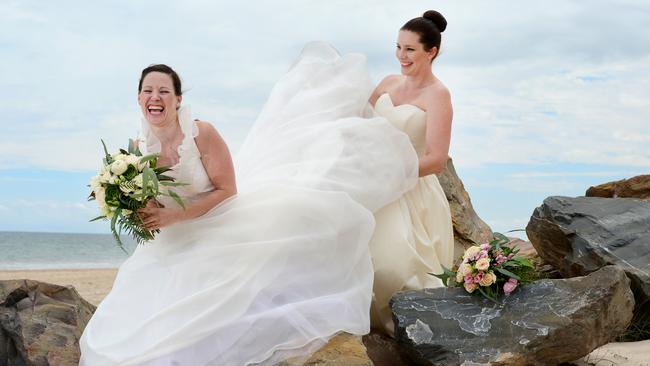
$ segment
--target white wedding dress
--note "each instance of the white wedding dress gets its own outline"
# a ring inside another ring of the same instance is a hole
[[[383,118],[362,118],[372,89],[363,55],[340,56],[325,43],[313,43],[308,45],[290,70],[274,87],[267,103],[242,147],[237,160],[238,195],[219,205],[203,216],[164,228],[154,241],[138,247],[120,268],[111,291],[98,307],[80,339],[81,365],[93,366],[116,365],[272,365],[288,357],[307,356],[340,331],[361,335],[369,332],[369,312],[372,295],[373,271],[368,246],[374,227],[373,212],[402,195],[416,184],[418,171],[417,156],[407,136],[392,126]],[[179,149],[180,161],[173,171],[178,180],[190,184],[177,191],[188,201],[200,199],[203,193],[213,189],[204,169],[193,138],[198,134],[187,109],[182,109],[178,115],[185,138]],[[155,151],[159,146],[145,123],[148,150]]]

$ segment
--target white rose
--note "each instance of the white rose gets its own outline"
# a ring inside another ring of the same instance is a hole
[[[463,274],[459,269],[456,274],[456,282],[458,283],[462,283],[464,279],[464,275]]]
[[[132,165],[137,168],[139,167],[139,157],[138,157],[134,155],[127,155],[125,160],[127,164]]]
[[[478,285],[474,283],[468,284],[470,283],[464,283],[464,287],[467,292],[470,293],[474,292],[478,287]]]
[[[474,256],[481,251],[480,247],[476,246],[470,246],[465,252],[463,257],[464,259],[468,259]]]
[[[127,169],[128,168],[128,164],[123,160],[115,160],[111,165],[111,170],[114,174],[119,175],[123,174]]]
[[[488,269],[490,264],[490,260],[487,258],[480,258],[476,263],[476,268],[481,271],[484,271]]]
[[[107,183],[109,182],[111,177],[111,173],[109,170],[105,170],[100,176],[99,178],[99,182],[102,183]]]
[[[101,186],[100,177],[101,179],[100,175],[99,175],[92,177],[90,181],[90,186],[92,190],[93,191],[94,191],[98,190]]]
[[[485,275],[484,276],[479,283],[482,286],[491,286],[494,281],[493,273],[491,272],[492,273],[488,273]]]
[[[125,160],[127,156],[125,154],[119,153],[117,153],[112,155],[113,159],[117,161],[123,161]]]
[[[470,264],[464,263],[460,266],[459,270],[460,274],[461,272],[463,276],[470,274],[472,274],[473,270],[472,266]]]
[[[96,201],[97,201],[100,208],[104,208],[106,206],[105,197],[105,192],[104,188],[100,188],[96,190],[94,190],[95,196]]]

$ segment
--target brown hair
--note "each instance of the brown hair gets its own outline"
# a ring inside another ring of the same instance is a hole
[[[170,67],[164,64],[153,64],[143,69],[141,76],[138,87],[138,92],[141,92],[142,86],[143,81],[147,74],[154,72],[160,72],[168,75],[171,77],[175,94],[178,96],[182,96],[181,81],[179,75]]]
[[[403,25],[401,29],[417,33],[420,37],[419,41],[424,45],[424,49],[428,51],[435,47],[436,47],[439,52],[441,41],[441,33],[447,28],[447,20],[438,12],[433,10],[429,10],[424,13],[422,17],[413,18]],[[438,53],[435,54],[434,59],[437,57]]]

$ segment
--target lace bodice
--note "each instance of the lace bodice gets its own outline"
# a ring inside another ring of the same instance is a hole
[[[184,137],[182,143],[178,146],[179,161],[166,175],[173,176],[177,182],[188,184],[183,186],[174,187],[170,188],[187,202],[200,198],[203,193],[214,190],[214,187],[201,161],[201,155],[195,141],[196,136],[198,136],[198,127],[195,121],[192,120],[189,106],[183,106],[178,112],[180,126]],[[159,140],[152,131],[147,121],[143,117],[142,124],[143,135],[145,136],[146,154],[156,153],[160,153],[161,149],[161,145]],[[158,200],[166,205],[171,204],[175,204],[171,198],[167,197],[162,197]]]
[[[389,93],[383,93],[377,100],[375,104],[375,109],[378,114],[384,117],[394,126],[408,135],[418,155],[421,156],[425,153],[426,147],[426,112],[414,105],[406,104],[395,106],[392,101]]]

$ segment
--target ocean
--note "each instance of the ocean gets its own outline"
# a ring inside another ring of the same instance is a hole
[[[111,234],[54,233],[32,232],[6,232],[0,231],[0,270],[15,269],[44,269],[67,268],[117,268],[129,256],[118,247]],[[132,253],[136,245],[134,241],[129,238],[123,237],[122,239],[128,252]]]

